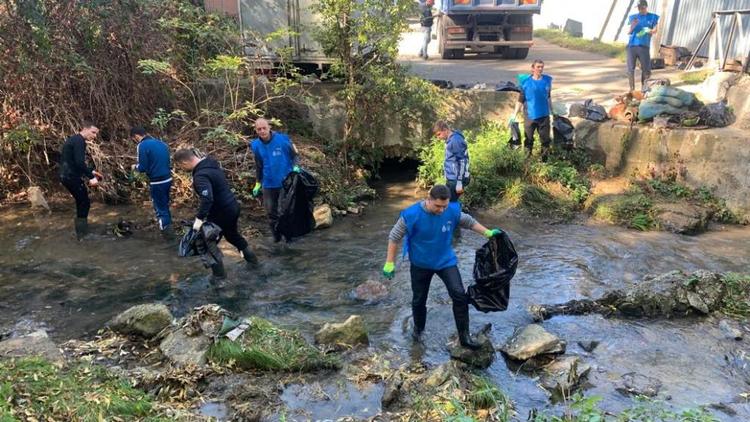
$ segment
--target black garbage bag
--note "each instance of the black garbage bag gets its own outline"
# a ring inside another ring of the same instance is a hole
[[[474,283],[467,288],[470,302],[478,311],[486,312],[506,311],[509,302],[510,282],[515,274],[518,262],[518,257],[510,238],[503,231],[500,235],[492,237],[489,241],[476,251],[473,273]]]
[[[711,127],[725,127],[734,123],[736,118],[731,108],[727,105],[726,101],[719,101],[721,102],[711,103],[703,106],[699,112],[700,122]]]
[[[574,147],[574,138],[575,128],[570,120],[561,116],[554,116],[552,126],[553,124],[553,143],[557,146],[567,149]]]
[[[292,172],[284,179],[278,202],[278,210],[279,218],[276,225],[275,230],[288,241],[294,238],[303,236],[311,232],[315,227],[315,221],[313,213],[314,209],[313,199],[317,193],[319,188],[318,182],[311,174],[302,169],[299,173]]]
[[[219,241],[221,240],[222,234],[221,228],[212,222],[207,222],[202,225],[200,230],[195,230],[191,227],[187,233],[182,238],[178,247],[178,255],[181,257],[200,256],[204,266],[207,268],[223,260],[223,255],[218,246]]]
[[[593,121],[600,122],[604,121],[608,119],[608,115],[604,107],[595,103],[592,99],[587,99],[583,104],[577,103],[571,105],[569,114],[574,117],[578,117]]]
[[[518,122],[512,122],[510,125],[510,130],[511,136],[508,143],[511,147],[516,147],[521,146],[521,134]]]

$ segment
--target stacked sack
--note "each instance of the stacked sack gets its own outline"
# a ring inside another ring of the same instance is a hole
[[[662,114],[671,115],[681,115],[701,105],[693,93],[669,86],[657,86],[650,91],[646,99],[640,103],[638,111],[638,119],[642,122],[651,120],[655,117]]]

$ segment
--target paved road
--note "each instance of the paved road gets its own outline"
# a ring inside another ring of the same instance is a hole
[[[598,102],[605,102],[628,89],[624,62],[600,55],[566,49],[536,38],[527,60],[504,60],[498,55],[477,55],[467,54],[464,60],[441,60],[437,52],[437,43],[434,39],[430,44],[429,61],[417,57],[421,44],[422,34],[417,32],[406,33],[400,45],[400,59],[402,63],[411,65],[412,72],[427,79],[438,79],[449,80],[455,83],[483,83],[493,86],[498,82],[514,81],[517,74],[530,72],[531,60],[538,58],[545,62],[545,72],[553,77],[553,101],[575,101],[591,98]],[[664,73],[654,72],[655,77]]]

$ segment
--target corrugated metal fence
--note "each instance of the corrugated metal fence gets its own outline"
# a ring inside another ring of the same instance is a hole
[[[649,5],[649,11],[660,15],[666,11],[660,18],[665,24],[662,34],[661,43],[667,45],[674,45],[686,47],[691,50],[697,47],[701,39],[711,24],[711,19],[713,11],[732,10],[750,10],[750,0],[650,0]],[[737,33],[735,42],[729,54],[730,58],[745,59],[750,51],[750,15],[743,18],[744,33]],[[606,29],[603,39],[608,42],[613,40],[625,14],[637,13],[636,9],[627,10],[630,0],[620,0]],[[726,44],[730,30],[730,17],[726,16],[722,18],[723,39]],[[627,23],[616,40],[624,43],[628,42]],[[699,54],[708,56],[708,48],[706,45]]]

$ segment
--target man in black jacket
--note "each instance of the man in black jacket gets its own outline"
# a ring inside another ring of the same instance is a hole
[[[216,160],[210,157],[199,157],[196,151],[192,149],[180,149],[174,155],[174,162],[183,170],[192,172],[193,180],[193,187],[200,200],[200,205],[195,218],[193,226],[193,230],[200,230],[205,220],[209,221],[219,226],[225,239],[239,250],[246,262],[252,266],[257,265],[258,261],[244,237],[239,233],[237,224],[240,212],[240,206],[230,188],[225,176],[224,171]],[[224,265],[220,262],[212,266],[213,275],[219,278],[225,277]]]
[[[82,178],[87,178],[89,187],[96,187],[103,175],[86,163],[86,142],[96,140],[99,130],[93,123],[85,122],[78,134],[73,135],[66,139],[61,151],[61,156],[59,164],[60,180],[74,198],[76,205],[75,229],[78,240],[82,240],[88,232],[88,223],[87,219],[90,207],[90,201],[87,188]]]

